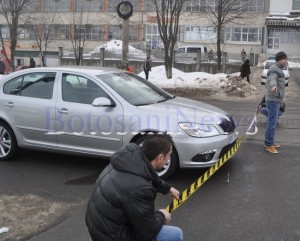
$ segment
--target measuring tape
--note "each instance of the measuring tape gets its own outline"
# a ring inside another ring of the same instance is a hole
[[[254,125],[256,122],[256,115],[255,115],[252,121],[245,134],[243,135],[238,139],[236,141],[235,145],[226,153],[212,166],[200,177],[179,195],[179,199],[173,199],[173,201],[164,209],[170,213],[174,212],[181,205],[194,193],[218,170],[235,154],[242,143],[245,139],[247,134],[248,135],[254,135],[257,133],[258,129],[256,125]],[[251,132],[250,131],[254,126],[254,130],[255,131]]]

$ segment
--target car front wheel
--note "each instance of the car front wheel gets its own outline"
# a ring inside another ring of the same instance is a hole
[[[167,179],[168,178],[174,174],[178,167],[178,157],[176,149],[175,149],[173,145],[173,150],[169,160],[168,161],[161,170],[157,170],[158,175],[163,179]],[[147,135],[143,135],[135,141],[134,142],[138,145],[142,146],[143,142],[145,139]]]
[[[16,152],[18,148],[15,136],[12,130],[6,123],[0,122],[0,161],[3,161],[12,159],[16,153]]]

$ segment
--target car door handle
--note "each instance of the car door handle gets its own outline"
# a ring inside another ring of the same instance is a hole
[[[68,114],[68,110],[65,108],[60,108],[62,109],[58,109],[58,111],[59,113]]]
[[[13,102],[7,102],[9,103],[5,104],[5,106],[10,107],[14,107],[14,106]]]

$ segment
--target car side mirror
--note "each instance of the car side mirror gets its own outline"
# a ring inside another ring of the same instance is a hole
[[[261,69],[264,69],[264,66],[261,66]]]
[[[105,97],[98,97],[97,99],[96,97],[92,103],[92,106],[97,107],[111,107],[115,106],[110,99],[109,99]]]

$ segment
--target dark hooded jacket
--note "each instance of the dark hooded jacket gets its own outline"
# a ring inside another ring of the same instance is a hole
[[[170,190],[171,186],[160,179],[147,157],[142,153],[139,146],[135,144],[130,144],[114,153],[109,164],[100,175],[97,180],[87,207],[86,218],[86,222],[92,241],[149,241],[154,239],[164,224],[164,214],[159,211],[155,211],[155,200],[157,192],[167,194]]]

